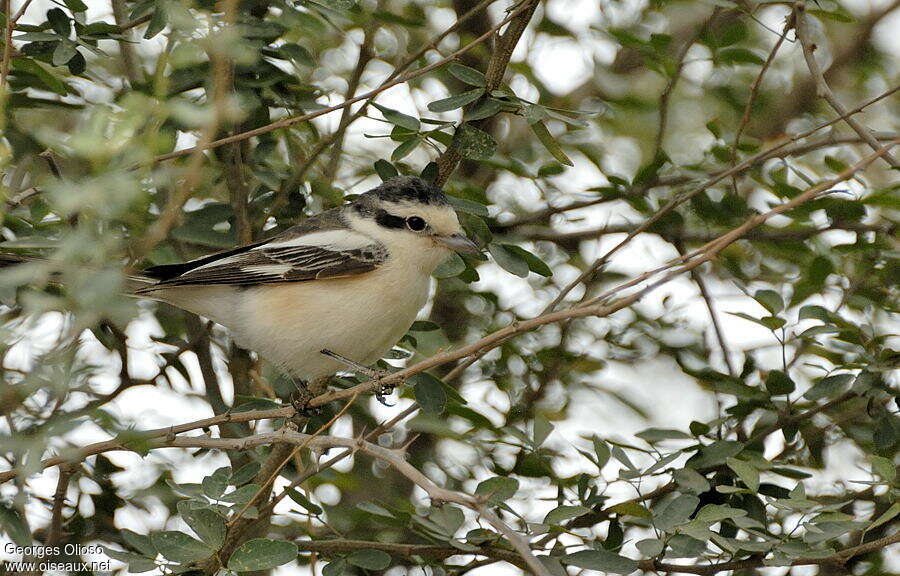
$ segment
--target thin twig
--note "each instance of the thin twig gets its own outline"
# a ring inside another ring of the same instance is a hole
[[[732,165],[736,164],[741,137],[749,122],[753,106],[766,73],[772,64],[789,31],[794,27],[794,21],[793,14],[790,14],[781,34],[774,45],[750,87],[747,101],[745,105],[741,120],[736,131],[732,148]]]
[[[849,114],[846,108],[832,91],[825,78],[822,70],[815,58],[814,53],[816,47],[812,42],[809,35],[806,11],[806,5],[804,0],[798,0],[795,4],[796,28],[797,37],[801,45],[805,60],[816,85],[817,95],[825,100],[835,111],[873,150],[878,150],[881,145],[869,129]],[[900,168],[900,164],[888,153],[881,158],[894,169]]]
[[[734,571],[751,570],[765,565],[764,556],[756,555],[750,558],[730,561],[707,565],[680,565],[660,562],[655,560],[644,560],[639,562],[639,566],[643,570],[654,572],[693,574],[704,576],[709,576],[726,571]],[[790,562],[790,566],[826,566],[831,565],[842,566],[855,557],[874,551],[884,549],[900,541],[900,530],[889,536],[863,544],[841,550],[830,556],[822,557],[796,558]]]
[[[698,271],[695,269],[690,271],[690,276],[698,288],[702,298],[706,306],[715,335],[722,353],[723,359],[728,371],[731,376],[737,376],[737,372],[733,363],[730,348],[725,337],[715,305],[714,301],[708,290],[704,279]],[[683,242],[677,240],[675,245],[680,255],[684,255],[685,253]],[[718,404],[718,394],[717,396],[717,406]]]

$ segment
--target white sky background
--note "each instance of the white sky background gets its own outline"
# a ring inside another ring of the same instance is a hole
[[[624,440],[649,425],[685,429],[692,420],[708,420],[716,414],[713,399],[666,359],[629,367],[613,362],[595,376],[597,381],[622,392],[650,413],[647,423],[611,399],[580,391],[571,400],[569,419],[558,424],[548,444],[572,456],[556,469],[563,474],[589,469],[590,464],[575,452],[573,445],[587,445],[581,438],[592,434]],[[550,4],[552,18],[581,34],[581,42],[548,37],[535,38],[527,31],[513,59],[527,57],[551,88],[564,93],[593,75],[596,61],[608,63],[615,57],[616,45],[590,27],[602,23],[594,0],[556,0]],[[138,429],[156,428],[212,416],[208,403],[188,394],[204,390],[199,368],[188,352],[185,362],[192,371],[190,383],[171,373],[176,391],[147,386],[129,389],[106,407],[124,422],[133,422]],[[128,469],[116,480],[136,495],[155,480],[161,467],[171,469],[177,482],[198,482],[213,469],[229,463],[224,455],[208,455],[193,459],[183,451],[161,450],[145,458],[124,451],[107,454],[113,462]],[[758,305],[733,286],[707,278],[716,299],[727,340],[734,351],[775,343],[767,330],[723,312],[760,313]],[[667,284],[638,304],[646,313],[685,319],[694,330],[710,330],[707,311],[693,283],[683,277]],[[482,286],[500,292],[503,303],[526,315],[536,313],[554,294],[529,289],[528,280],[516,278],[488,262],[479,268]],[[655,236],[640,236],[614,258],[610,269],[634,275],[651,268],[675,255],[672,247]],[[161,331],[148,312],[128,328],[133,377],[152,378],[157,372],[159,349],[149,338]],[[575,166],[553,180],[560,205],[579,198],[585,189],[606,183],[602,175],[586,160],[573,154]],[[861,455],[848,445],[829,448],[842,464],[816,475],[816,482],[807,481],[807,490],[813,493],[834,490],[832,482],[863,477]],[[437,82],[425,82],[426,93],[400,85],[379,96],[380,103],[418,116],[428,102],[447,95]],[[7,359],[26,369],[31,358],[50,342],[62,323],[61,316],[49,315],[34,323],[28,336]],[[142,533],[162,529],[186,529],[176,520],[168,520],[165,508],[160,503],[147,512],[132,507],[117,514],[117,525]],[[572,222],[558,224],[564,230],[594,227],[611,222],[637,221],[638,215],[616,202],[572,214]],[[489,191],[501,206],[513,202],[529,205],[537,197],[528,184],[504,174]],[[347,139],[351,150],[378,150],[386,157],[384,141],[362,138],[363,133],[384,133],[384,124],[364,118],[351,128]],[[491,416],[508,401],[489,386],[474,384],[464,390],[471,407]],[[614,172],[633,173],[637,163],[634,144],[622,139],[607,144],[609,166]],[[876,29],[875,40],[884,49],[900,56],[900,14],[899,10]],[[702,111],[688,103],[680,103],[671,116],[678,133],[685,124],[703,127]],[[110,364],[105,390],[115,388],[118,363],[98,342],[87,347],[93,362]],[[348,68],[344,60],[355,59],[360,35],[350,34],[344,54],[326,54],[322,63],[339,71]],[[709,66],[699,59],[685,67],[687,89],[701,90]],[[78,445],[106,439],[105,432],[87,423],[66,436]],[[30,489],[49,498],[55,489],[56,468],[29,480]],[[478,456],[458,444],[448,442],[442,452],[449,462],[465,464]],[[513,507],[538,522],[552,506],[530,500],[514,502]],[[620,25],[628,24],[636,2],[623,2],[607,9],[606,15]],[[612,236],[582,246],[587,261],[611,248],[622,237]],[[33,528],[50,520],[48,510],[35,500],[27,507]],[[439,31],[452,23],[454,16],[450,10],[431,10],[432,30]],[[371,65],[359,91],[376,86],[386,74],[385,66]],[[89,19],[103,18],[112,22],[107,1],[85,0],[90,7]],[[705,143],[669,147],[675,161],[689,161],[689,150],[700,150]],[[23,22],[32,22],[52,6],[48,0],[35,0]],[[535,98],[537,93],[522,78],[514,78],[510,83],[520,96]],[[328,505],[338,504],[337,490],[322,486],[314,496]],[[861,14],[886,1],[854,0],[850,8]],[[556,270],[555,281],[562,286],[578,272],[568,266]],[[401,400],[393,409],[375,405],[375,412],[386,419],[409,404]],[[332,114],[316,120],[324,129],[335,127],[340,114]],[[775,347],[760,357],[761,364],[777,362],[781,352]],[[406,160],[423,167],[430,157],[421,149]],[[780,14],[773,9],[762,16],[769,26],[779,27]],[[827,236],[835,243],[852,241],[852,234],[833,232]],[[518,573],[489,566],[472,575]],[[352,434],[348,422],[339,422],[333,433]],[[78,489],[95,493],[96,487],[87,479],[81,481]],[[281,575],[309,572],[285,566],[276,572]],[[609,495],[630,498],[633,491],[612,489]],[[667,295],[678,305],[666,310],[661,303]],[[610,480],[618,474],[615,463],[604,471]],[[337,466],[344,470],[355,464],[351,458]],[[782,57],[798,49],[794,45],[784,47]],[[613,318],[595,321],[599,328],[617,319]],[[0,486],[0,494],[9,495],[12,486]],[[102,100],[109,95],[87,94],[90,99]],[[369,180],[352,191],[358,192],[375,181]],[[535,481],[523,482],[523,495]],[[11,558],[0,548],[0,560]],[[634,556],[634,548],[626,546],[625,553]],[[397,576],[403,572],[396,568],[388,573]],[[497,2],[498,15],[505,2]],[[855,182],[848,187],[860,193]],[[358,465],[370,466],[365,458]]]

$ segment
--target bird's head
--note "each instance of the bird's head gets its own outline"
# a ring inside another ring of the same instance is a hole
[[[451,251],[466,254],[476,254],[480,252],[478,246],[465,236],[456,213],[441,189],[417,177],[398,177],[387,181],[376,188],[360,195],[351,205],[351,226],[384,243],[391,251],[407,249],[430,259],[443,260]]]

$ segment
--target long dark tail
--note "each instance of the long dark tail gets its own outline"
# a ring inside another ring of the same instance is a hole
[[[5,270],[17,266],[38,263],[51,263],[52,261],[46,258],[6,253],[0,253],[0,275]],[[142,276],[127,276],[126,293],[129,295],[133,295],[141,289],[145,289],[156,284],[157,280]]]

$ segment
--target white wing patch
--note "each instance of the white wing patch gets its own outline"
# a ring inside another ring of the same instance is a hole
[[[259,250],[283,248],[319,247],[335,251],[354,250],[364,248],[373,243],[373,238],[347,230],[328,230],[330,231],[315,232],[267,243],[254,249]]]
[[[242,266],[241,269],[242,270],[249,274],[269,276],[283,276],[294,268],[288,264],[261,264],[257,265]]]

